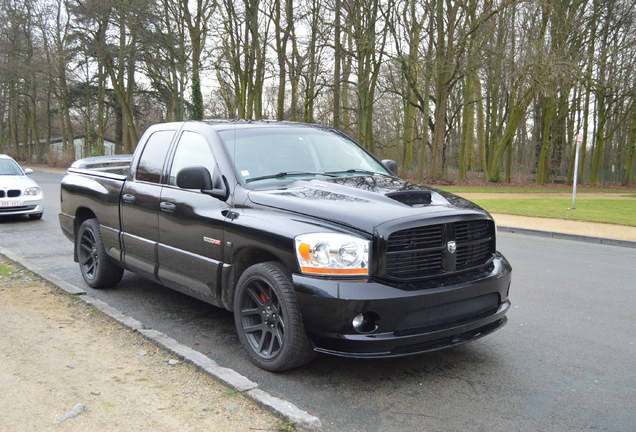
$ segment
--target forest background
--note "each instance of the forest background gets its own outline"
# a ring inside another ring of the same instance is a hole
[[[579,157],[580,182],[591,185],[635,182],[636,123],[636,0],[482,0],[2,0],[0,8],[0,151],[21,159],[51,164],[66,164],[74,158],[73,139],[82,135],[85,155],[104,155],[106,141],[114,141],[117,153],[131,153],[144,129],[157,122],[207,118],[267,119],[313,122],[333,126],[350,135],[378,157],[398,160],[402,175],[422,182],[463,181],[473,178],[506,183],[521,175],[538,183],[572,182],[577,140],[581,142]],[[51,151],[50,142],[62,142],[62,153]]]

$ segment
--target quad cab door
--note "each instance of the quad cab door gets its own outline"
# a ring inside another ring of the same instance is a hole
[[[148,278],[156,281],[157,263],[157,247],[159,240],[159,202],[162,186],[162,175],[172,141],[176,133],[175,129],[156,129],[149,137],[146,142],[139,144],[144,146],[140,157],[132,162],[135,167],[132,176],[124,184],[121,194],[121,222],[122,260],[127,268],[132,269]]]
[[[212,175],[218,167],[210,143],[204,134],[195,130],[183,129],[180,134],[172,162],[168,169],[167,181],[162,190],[159,205],[159,220],[158,275],[162,283],[207,301],[218,304],[224,242],[224,216],[222,212],[229,207],[226,203],[199,190],[183,189],[177,186],[176,180],[178,172],[184,168],[204,166]]]

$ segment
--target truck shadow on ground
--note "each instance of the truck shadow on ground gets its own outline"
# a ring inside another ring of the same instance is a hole
[[[358,395],[377,391],[379,382],[385,392],[388,386],[396,391],[415,391],[421,386],[435,385],[440,380],[455,380],[470,388],[475,387],[469,376],[481,371],[482,375],[490,376],[505,363],[505,355],[497,349],[497,335],[445,350],[392,359],[354,359],[319,354],[310,364],[286,372],[273,374],[260,369],[250,363],[240,344],[234,325],[234,320],[231,312],[210,305],[127,272],[118,287],[99,291],[100,297],[106,294],[128,315],[135,317],[148,326],[163,332],[182,343],[207,355],[222,366],[229,367],[253,380],[282,381],[307,386],[315,391],[323,390],[330,393]],[[148,322],[136,317],[147,317]]]

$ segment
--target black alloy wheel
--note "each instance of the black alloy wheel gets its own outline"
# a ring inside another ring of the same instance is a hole
[[[270,359],[275,357],[280,351],[283,345],[286,318],[282,316],[278,298],[269,285],[260,280],[255,280],[245,290],[241,311],[243,328],[250,347],[261,355],[265,359]]]
[[[110,287],[117,284],[121,279],[123,275],[123,268],[115,264],[107,254],[104,247],[103,242],[99,228],[99,224],[96,219],[88,219],[81,224],[76,240],[77,255],[79,262],[80,270],[84,280],[88,285],[94,288],[103,288]]]
[[[247,269],[239,280],[235,294],[234,305],[235,324],[242,344],[247,350],[252,361],[261,368],[272,371],[280,371],[299,366],[311,360],[314,354],[310,341],[305,333],[298,307],[296,303],[290,276],[285,268],[274,262],[257,264]]]

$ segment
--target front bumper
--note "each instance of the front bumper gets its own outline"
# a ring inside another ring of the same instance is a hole
[[[43,213],[42,198],[37,196],[32,199],[21,199],[20,205],[16,206],[6,206],[0,205],[0,216],[19,215],[26,215],[39,214]]]
[[[312,339],[316,351],[348,357],[376,358],[405,356],[454,346],[480,338],[502,327],[507,321],[506,314],[510,306],[508,299],[512,268],[504,257],[498,254],[487,270],[447,279],[431,280],[419,284],[389,285],[384,282],[371,279],[358,281],[315,278],[294,274],[293,280],[306,331]],[[365,333],[354,330],[352,323],[353,317],[360,313],[377,318],[375,327]]]

